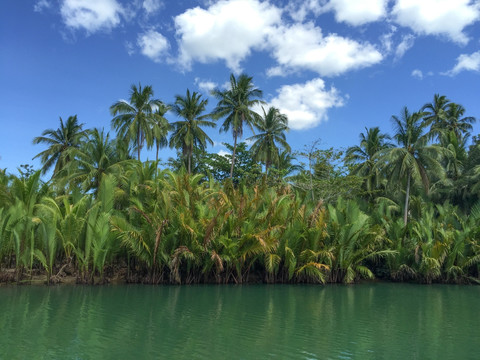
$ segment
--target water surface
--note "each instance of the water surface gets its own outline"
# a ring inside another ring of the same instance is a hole
[[[50,287],[22,286],[0,287],[0,359],[262,359],[266,358],[291,359],[480,359],[480,313],[478,309],[480,286],[458,286],[394,284],[379,283],[348,286],[337,285],[321,286],[291,285],[208,286],[108,286],[94,287],[72,286]]]

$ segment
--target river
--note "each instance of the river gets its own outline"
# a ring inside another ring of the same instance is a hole
[[[369,283],[349,286],[338,285],[316,286],[305,285],[187,286],[141,286],[137,285],[99,286],[0,286],[0,359],[264,359],[268,358],[283,359],[479,359],[480,329],[480,286],[424,285],[377,283]]]

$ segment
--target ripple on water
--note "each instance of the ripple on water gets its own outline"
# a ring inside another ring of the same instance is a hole
[[[291,359],[333,359],[476,358],[477,353],[479,313],[475,311],[480,293],[480,287],[423,286],[398,284],[375,284],[352,286],[198,286],[178,287],[174,286],[58,287],[54,288],[32,287],[4,287],[0,293],[0,307],[5,310],[0,315],[0,359],[24,359],[28,358],[49,359],[131,359],[154,358],[189,359],[253,359],[268,358]]]

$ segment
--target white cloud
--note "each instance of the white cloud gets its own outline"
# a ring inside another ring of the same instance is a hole
[[[311,12],[316,16],[323,12],[324,4],[325,0],[298,0],[296,1],[289,1],[285,9],[286,13],[294,20],[298,22],[303,22],[309,13]]]
[[[161,0],[144,0],[142,6],[147,13],[148,14],[152,14],[156,12],[162,8],[164,4],[163,4]]]
[[[126,50],[129,56],[133,55],[135,52],[135,47],[133,43],[129,41],[126,41],[124,44]]]
[[[203,80],[197,77],[194,80],[195,85],[197,85],[199,89],[203,92],[208,94],[213,90],[218,87],[218,84],[209,80]]]
[[[397,29],[394,25],[390,27],[390,32],[384,34],[379,37],[380,42],[384,51],[384,52],[389,53],[391,52],[393,45],[393,37]]]
[[[275,66],[268,69],[267,69],[266,73],[268,77],[281,76],[285,76],[289,73],[285,69],[280,66]]]
[[[469,55],[467,54],[462,54],[457,58],[457,62],[453,69],[447,72],[443,73],[443,75],[448,75],[453,76],[463,71],[480,71],[480,51],[475,52]]]
[[[161,61],[162,56],[164,56],[169,47],[169,44],[166,38],[161,34],[153,30],[148,30],[150,31],[138,36],[137,43],[141,50],[141,53],[156,62]]]
[[[227,155],[231,155],[231,153],[227,151],[223,150],[220,150],[217,154],[224,157]]]
[[[386,13],[388,0],[344,0],[330,0],[328,4],[324,6],[324,10],[332,10],[335,14],[335,19],[339,22],[345,22],[351,25],[356,26],[362,25],[371,22],[377,21],[385,17]]]
[[[90,34],[102,30],[109,30],[119,25],[121,20],[120,15],[124,15],[124,10],[120,4],[115,0],[98,0],[94,1],[86,0],[63,0],[60,10],[64,23],[69,27],[75,29],[85,29],[89,35]]]
[[[395,51],[395,60],[397,60],[401,58],[406,52],[408,50],[413,46],[415,38],[413,35],[409,34],[410,35],[405,35],[402,39],[402,40],[397,47]]]
[[[410,28],[419,34],[432,35],[444,35],[456,42],[464,44],[468,42],[468,38],[463,31],[465,27],[479,20],[480,16],[480,6],[478,2],[474,3],[470,0],[396,0],[392,13],[397,23]]]
[[[335,88],[326,89],[324,81],[318,77],[303,84],[284,85],[277,91],[278,95],[269,102],[265,109],[269,106],[273,106],[277,108],[288,117],[290,128],[296,130],[302,130],[311,128],[316,126],[323,121],[327,119],[327,110],[333,107],[340,107],[344,105],[344,100]]]
[[[300,0],[296,1],[289,1],[285,10],[292,19],[298,22],[303,22],[307,17],[311,13],[316,16],[329,11],[333,11],[337,22],[344,22],[354,26],[359,26],[370,22],[377,21],[385,17],[387,12],[387,4],[389,0],[359,0],[355,1],[349,0]]]
[[[424,76],[422,71],[418,69],[414,69],[411,74],[411,76],[417,78],[421,80]]]
[[[332,76],[341,74],[350,70],[362,68],[378,63],[382,60],[382,54],[372,45],[368,43],[360,43],[350,39],[339,36],[335,34],[330,34],[324,37],[320,29],[312,23],[296,24],[291,26],[279,28],[278,31],[270,34],[269,40],[273,48],[273,55],[281,67],[295,69],[306,69],[314,71],[323,76]],[[277,73],[280,71],[275,68],[268,73]]]
[[[51,3],[47,0],[39,0],[35,3],[34,7],[34,11],[36,12],[40,12],[51,7]]]
[[[241,70],[240,63],[251,53],[252,49],[261,49],[265,47],[267,35],[273,30],[272,26],[279,23],[281,19],[281,10],[267,2],[261,2],[257,0],[233,0],[229,1],[218,1],[206,9],[197,7],[190,9],[175,17],[174,21],[179,42],[180,56],[180,62],[186,69],[190,68],[193,61],[204,63],[214,62],[220,60],[225,61],[228,67],[237,73]]]

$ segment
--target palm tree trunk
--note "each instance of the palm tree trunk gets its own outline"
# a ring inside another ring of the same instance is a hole
[[[191,174],[191,162],[193,150],[191,146],[189,149],[188,160],[188,174]]]
[[[160,145],[158,141],[156,144],[156,158],[157,168],[158,166],[158,159],[159,149]]]
[[[232,161],[230,175],[230,179],[234,178],[233,177],[233,173],[235,160],[236,149],[237,143],[237,135],[235,131],[234,140],[234,144],[232,157]]]
[[[312,166],[312,158],[311,160],[312,155],[310,153],[309,155],[309,165],[310,181],[311,193],[312,197],[312,201],[315,201],[314,192],[313,183]]]
[[[408,172],[407,179],[407,184],[405,201],[404,218],[404,224],[407,225],[408,216],[409,198],[410,186],[411,178],[411,174],[412,173]]]
[[[138,159],[140,162],[140,157],[141,147],[140,143],[141,137],[141,131],[139,130],[137,134],[137,153]]]

